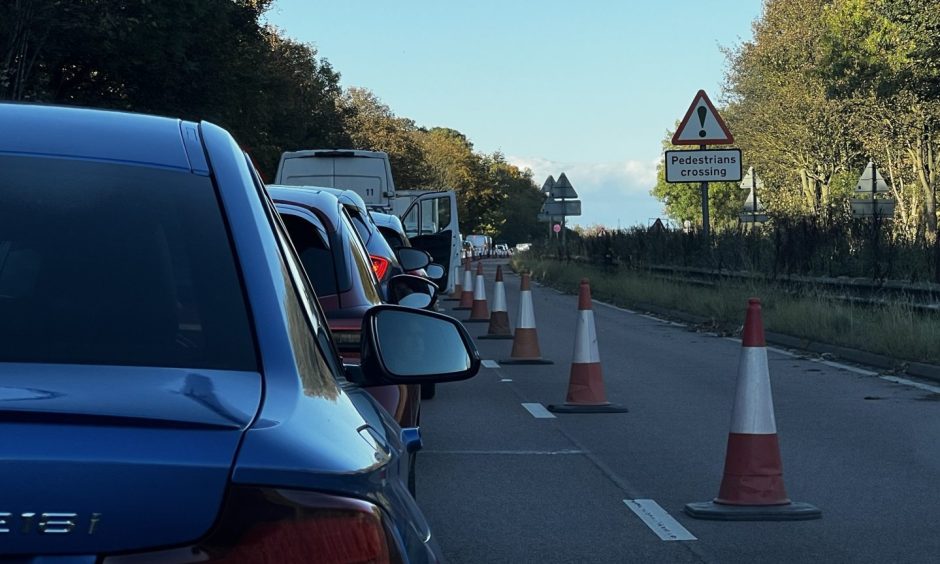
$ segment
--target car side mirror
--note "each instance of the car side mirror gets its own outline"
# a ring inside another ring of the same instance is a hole
[[[437,298],[438,288],[435,284],[422,277],[408,274],[401,274],[392,277],[389,281],[387,294],[389,303],[420,309],[427,308],[433,305]]]
[[[436,383],[468,379],[478,373],[481,363],[479,354],[469,334],[460,322],[453,318],[439,313],[390,305],[379,305],[368,310],[363,319],[361,353],[361,376],[367,385]]]
[[[436,263],[432,263],[425,268],[428,278],[437,284],[443,279],[445,274],[445,270],[443,266]]]
[[[431,263],[431,256],[426,252],[415,248],[407,247],[401,247],[396,252],[399,262],[403,270],[408,271],[416,271],[424,268]]]

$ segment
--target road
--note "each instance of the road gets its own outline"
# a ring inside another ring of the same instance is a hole
[[[423,403],[422,426],[425,448],[418,461],[418,499],[449,561],[457,563],[508,562],[928,562],[940,555],[940,387],[917,387],[889,382],[869,372],[773,349],[768,354],[786,488],[791,499],[815,504],[824,513],[821,520],[794,522],[717,522],[692,519],[681,512],[685,503],[711,500],[717,493],[722,473],[741,342],[697,331],[684,326],[594,302],[600,354],[608,400],[628,406],[629,413],[563,415],[536,419],[522,404],[564,402],[573,348],[577,297],[534,285],[533,298],[542,352],[555,365],[484,368],[473,380],[438,386],[437,398]],[[623,500],[642,500],[645,508],[659,506],[678,522],[663,532],[666,536],[687,531],[697,540],[663,541]],[[508,358],[511,341],[476,340],[483,359]],[[515,325],[520,279],[506,273],[510,317]],[[501,261],[486,261],[487,296],[492,300],[494,266]],[[466,324],[473,336],[485,334],[487,324]],[[450,312],[464,320],[469,312]]]

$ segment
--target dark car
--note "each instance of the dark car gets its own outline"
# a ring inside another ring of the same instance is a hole
[[[116,564],[214,562],[432,562],[441,558],[426,523],[408,490],[406,449],[415,444],[361,387],[467,378],[478,370],[479,357],[459,323],[431,312],[389,305],[374,306],[363,318],[362,366],[342,367],[317,300],[276,211],[244,153],[227,132],[214,125],[124,113],[0,103],[0,295],[0,434],[3,440],[3,557],[17,561],[66,561]]]
[[[347,360],[358,361],[363,317],[370,308],[383,303],[378,280],[370,265],[369,257],[347,211],[334,195],[323,191],[293,187],[268,185],[267,190],[273,199],[306,271],[310,277],[341,353]],[[368,389],[395,418],[402,427],[417,427],[420,404],[417,386],[387,386]]]
[[[299,190],[315,190],[333,194],[343,204],[350,216],[354,227],[368,250],[374,270],[380,283],[384,295],[387,295],[388,282],[392,276],[405,273],[412,270],[403,268],[397,254],[382,235],[374,221],[361,196],[354,191],[334,188],[313,186],[294,187]],[[422,275],[424,272],[415,272]]]

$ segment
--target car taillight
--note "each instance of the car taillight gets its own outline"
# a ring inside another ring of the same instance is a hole
[[[371,260],[373,269],[378,279],[381,281],[384,277],[388,269],[390,264],[389,260],[380,256],[372,255],[370,256]]]
[[[361,341],[361,331],[359,330],[348,331],[342,330],[333,330],[332,332],[335,343],[341,352],[359,352]]]
[[[288,564],[306,562],[356,564],[396,564],[401,562],[397,543],[385,525],[381,510],[373,504],[360,500],[312,492],[252,487],[236,487],[230,492],[218,525],[204,540],[192,546],[147,553],[118,555],[105,558],[103,564],[142,564],[146,563],[185,564],[199,562],[226,564]]]

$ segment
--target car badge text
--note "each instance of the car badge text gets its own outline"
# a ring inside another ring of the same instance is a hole
[[[64,534],[81,533],[92,535],[97,531],[101,517],[101,513],[91,513],[89,517],[84,517],[77,513],[61,512],[46,512],[42,513],[26,512],[16,514],[8,512],[0,512],[0,534]]]

